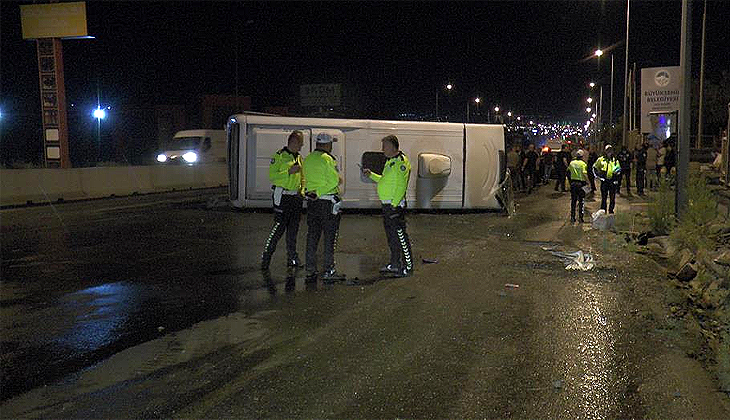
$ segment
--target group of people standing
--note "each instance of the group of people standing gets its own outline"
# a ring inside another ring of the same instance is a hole
[[[582,223],[583,202],[586,195],[596,192],[596,177],[601,181],[601,208],[613,214],[616,192],[621,193],[621,187],[625,186],[627,195],[631,195],[631,183],[633,174],[637,194],[643,196],[647,187],[651,190],[658,190],[659,180],[669,180],[675,171],[676,157],[671,141],[665,141],[660,147],[652,146],[647,142],[637,144],[633,151],[623,146],[617,154],[611,144],[605,147],[601,156],[589,146],[582,147],[563,144],[557,153],[546,148],[538,155],[533,144],[528,145],[527,150],[523,151],[520,145],[516,145],[507,153],[507,163],[513,178],[513,183],[518,191],[530,193],[540,183],[547,185],[554,173],[556,176],[555,191],[566,192],[566,180],[570,187],[571,197],[571,221],[576,222],[576,206]]]
[[[279,239],[286,233],[287,257],[287,266],[291,268],[301,268],[296,245],[298,231],[304,200],[307,200],[307,238],[305,263],[308,280],[316,280],[319,274],[317,270],[317,251],[321,237],[324,236],[324,260],[322,278],[325,282],[344,280],[345,276],[335,270],[334,254],[338,237],[341,214],[340,186],[343,182],[336,159],[332,154],[333,143],[339,141],[336,137],[324,131],[316,135],[316,148],[303,161],[300,153],[304,140],[303,132],[296,130],[289,135],[287,145],[272,156],[269,168],[269,178],[272,184],[273,196],[274,224],[265,244],[261,260],[261,270],[268,270]],[[409,236],[406,231],[405,211],[406,205],[406,194],[411,168],[408,158],[400,151],[397,136],[391,135],[382,138],[382,149],[386,162],[381,175],[368,168],[362,168],[363,173],[376,183],[378,195],[381,201],[385,231],[390,251],[390,262],[379,271],[399,278],[409,276],[413,273],[413,261]]]

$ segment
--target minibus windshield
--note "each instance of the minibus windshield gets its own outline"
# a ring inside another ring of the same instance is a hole
[[[166,145],[166,150],[193,150],[198,148],[202,137],[199,137],[179,137],[175,138]]]

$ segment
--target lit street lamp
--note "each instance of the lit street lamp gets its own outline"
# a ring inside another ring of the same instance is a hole
[[[594,82],[590,82],[589,85],[591,88],[595,87],[595,83]]]
[[[589,104],[592,103],[593,100],[590,96],[589,98],[588,96],[587,101]]]
[[[611,54],[611,72],[610,95],[610,112],[609,121],[611,125],[613,122],[613,93],[614,71],[614,63],[613,54]],[[597,49],[594,54],[598,58],[600,63],[600,58],[603,54],[603,50]],[[600,113],[602,116],[602,103],[600,109]],[[603,118],[599,118],[600,121]]]
[[[466,121],[467,123],[469,122],[470,112],[470,102],[472,101],[467,101],[466,117]],[[474,100],[477,106],[478,107],[481,101],[482,100],[478,97],[477,96]]]
[[[436,93],[436,108],[435,117],[438,122],[440,120],[439,113],[439,98],[440,88]],[[446,90],[450,92],[453,88],[453,84],[449,83],[445,85]]]
[[[93,111],[93,117],[97,119],[98,120],[105,119],[106,115],[106,111],[104,109],[98,108]]]
[[[587,107],[586,110],[587,113],[591,113],[591,110],[593,110],[589,107]]]

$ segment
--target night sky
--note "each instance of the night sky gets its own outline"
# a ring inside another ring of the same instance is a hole
[[[99,90],[103,102],[115,107],[153,108],[158,104],[174,104],[197,100],[203,94],[233,94],[235,90],[235,47],[239,46],[239,93],[252,97],[254,110],[290,103],[301,83],[344,83],[361,98],[360,117],[391,118],[401,112],[433,113],[436,89],[450,81],[456,88],[441,104],[446,113],[462,110],[468,97],[481,96],[485,105],[498,105],[521,114],[582,119],[587,80],[602,78],[608,87],[610,68],[609,51],[601,60],[587,59],[595,48],[615,44],[616,115],[620,115],[623,75],[626,1],[593,1],[559,2],[509,2],[363,3],[107,2],[87,1],[88,32],[97,39],[64,41],[67,101],[81,107],[93,107]],[[3,158],[8,158],[8,142],[23,144],[30,131],[30,141],[37,141],[40,119],[35,42],[22,40],[19,13],[19,3],[3,1],[0,7],[2,18],[1,95]],[[681,1],[632,1],[629,62],[644,67],[679,64],[680,47]],[[708,77],[730,67],[729,3],[711,0],[708,11],[706,64]],[[694,1],[693,73],[699,73],[702,2]]]

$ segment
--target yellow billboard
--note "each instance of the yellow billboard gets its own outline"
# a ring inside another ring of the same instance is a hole
[[[85,2],[70,2],[68,3],[62,3],[27,5],[20,5],[22,29],[23,39],[54,38],[83,37],[88,35],[87,30],[86,13]]]

